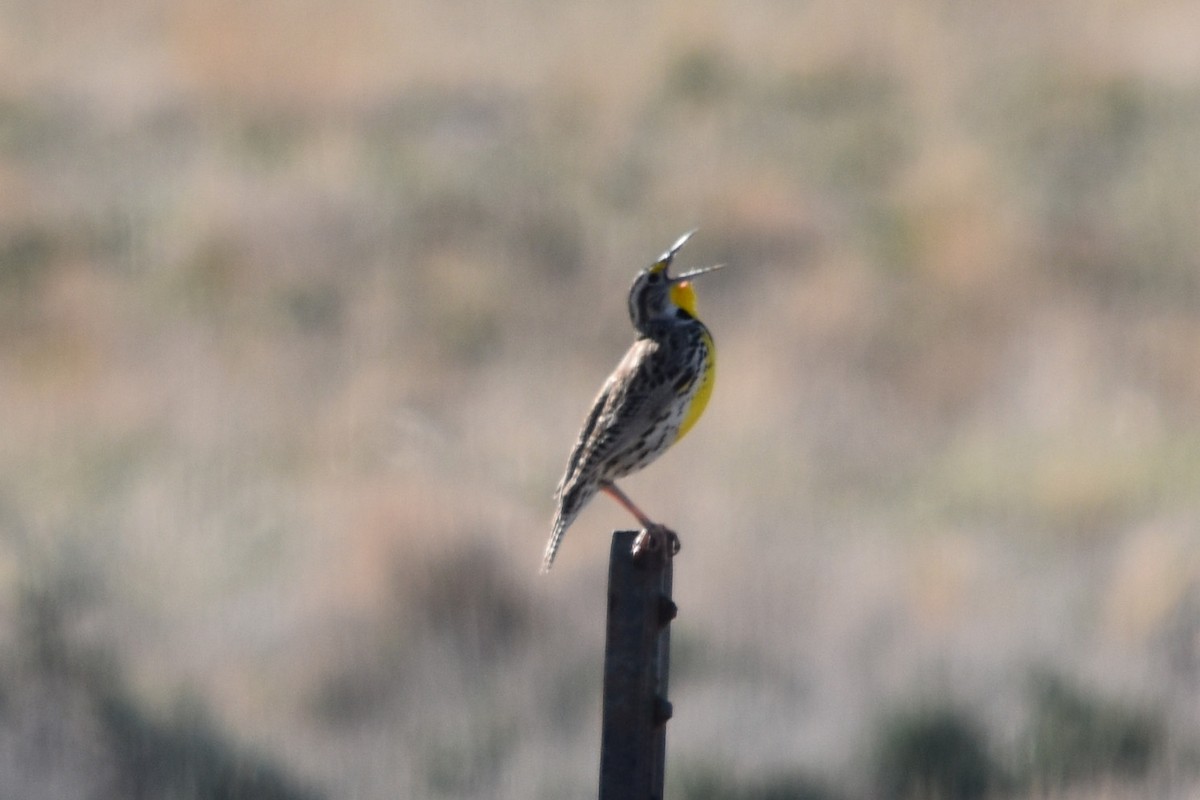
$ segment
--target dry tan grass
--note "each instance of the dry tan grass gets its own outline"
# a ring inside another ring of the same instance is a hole
[[[633,272],[684,228],[702,226],[685,259],[731,266],[702,288],[701,309],[720,343],[720,376],[711,408],[697,432],[627,488],[686,537],[677,577],[680,606],[675,764],[720,763],[734,777],[795,768],[864,793],[860,763],[880,710],[923,694],[959,696],[1005,741],[1019,737],[1029,669],[1050,665],[1108,693],[1170,708],[1193,700],[1198,674],[1200,316],[1195,140],[1200,131],[1199,11],[1187,2],[1037,4],[809,2],[610,4],[128,2],[105,8],[61,0],[0,6],[0,578],[11,593],[81,573],[95,589],[73,635],[112,648],[142,699],[157,709],[197,696],[221,723],[339,796],[574,797],[594,783],[606,532],[630,522],[601,501],[582,515],[550,579],[535,576],[555,481],[587,401],[629,340],[623,297]],[[1114,798],[1186,793],[1195,765],[1185,766],[1109,790]],[[1197,735],[1192,719],[1168,713],[1179,742]],[[7,629],[17,606],[0,600]]]

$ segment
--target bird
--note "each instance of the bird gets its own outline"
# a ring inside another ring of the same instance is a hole
[[[678,537],[669,529],[652,521],[614,482],[647,466],[690,431],[707,406],[715,381],[715,344],[708,329],[698,316],[692,279],[724,265],[699,268],[674,277],[668,272],[679,250],[697,231],[683,233],[655,262],[637,274],[629,291],[628,308],[636,339],[600,389],[585,420],[555,492],[556,508],[540,571],[549,572],[566,531],[597,491],[608,494],[637,519],[642,529],[634,544],[634,556],[656,550],[669,557],[679,551]]]

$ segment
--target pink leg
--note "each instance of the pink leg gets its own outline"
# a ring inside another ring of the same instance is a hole
[[[603,483],[600,488],[616,500],[623,507],[633,515],[644,528],[650,528],[655,526],[655,523],[648,518],[625,494],[612,483]]]
[[[678,553],[680,549],[679,537],[666,527],[651,520],[619,489],[613,483],[603,483],[600,488],[614,499],[634,516],[644,529],[635,540],[633,547],[634,557],[640,557],[645,553],[655,551],[663,553],[668,558]]]

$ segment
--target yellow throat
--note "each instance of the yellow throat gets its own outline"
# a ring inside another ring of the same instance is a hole
[[[678,307],[683,309],[692,317],[697,318],[696,294],[690,281],[684,281],[684,282],[672,284],[670,288],[670,297],[672,302]]]

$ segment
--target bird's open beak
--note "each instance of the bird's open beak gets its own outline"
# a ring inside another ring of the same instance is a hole
[[[664,271],[669,268],[677,253],[684,245],[698,230],[698,228],[684,233],[656,262],[652,271]],[[694,277],[722,268],[723,264],[694,269],[678,276],[667,276],[670,284],[681,284]]]
[[[685,233],[660,257],[656,263],[665,263],[669,265],[677,253],[684,245],[698,230],[698,227]]]
[[[717,270],[725,266],[724,263],[710,266],[693,269],[681,275],[671,277],[670,282],[674,284],[689,280],[697,276]]]

